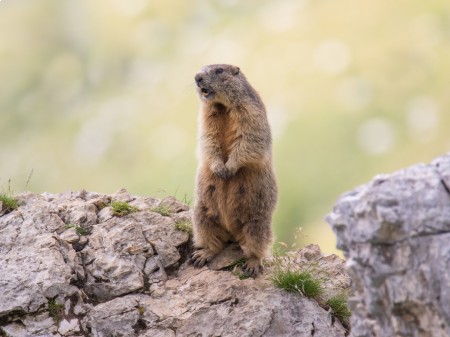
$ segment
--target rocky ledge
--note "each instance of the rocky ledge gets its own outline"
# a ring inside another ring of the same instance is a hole
[[[343,326],[315,301],[296,293],[290,293],[274,287],[269,279],[271,268],[269,264],[263,276],[253,279],[244,279],[229,266],[242,256],[240,250],[230,246],[207,267],[195,270],[187,261],[190,251],[190,228],[191,212],[187,206],[172,198],[158,199],[132,196],[124,189],[110,196],[83,191],[58,194],[41,194],[23,193],[16,198],[20,207],[11,211],[0,205],[0,335],[13,337],[38,336],[130,336],[163,337],[186,336],[293,336],[336,337],[346,335]],[[323,256],[317,247],[311,246],[304,250],[290,253],[289,260],[299,266],[303,262],[321,263],[335,272],[334,280],[343,279],[348,287],[348,279],[343,269],[343,261],[334,256]],[[114,208],[112,203],[127,202],[128,208]]]
[[[353,311],[351,322],[352,329],[351,336],[358,337],[372,336],[377,337],[405,336],[412,337],[450,337],[450,153],[428,164],[416,165],[392,174],[376,176],[370,183],[343,195],[328,218],[338,238],[338,248],[342,249],[347,259],[347,264],[352,280],[353,295],[350,299],[350,306]]]

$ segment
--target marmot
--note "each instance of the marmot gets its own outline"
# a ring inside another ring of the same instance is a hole
[[[196,180],[196,193],[193,224],[195,250],[191,258],[195,267],[201,267],[221,250],[228,241],[237,241],[248,258],[243,271],[248,275],[254,277],[262,270],[262,261],[272,241],[271,221],[277,198],[277,188],[272,161],[272,146],[271,133],[264,105],[258,93],[254,90],[238,67],[224,64],[216,64],[203,67],[201,71],[194,76],[201,104],[199,130],[199,164]]]

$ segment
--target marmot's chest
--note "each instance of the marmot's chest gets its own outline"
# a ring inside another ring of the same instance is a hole
[[[239,139],[241,137],[239,124],[235,117],[231,114],[227,114],[220,119],[219,123],[218,142],[220,146],[224,162],[227,161],[230,154],[236,146]]]

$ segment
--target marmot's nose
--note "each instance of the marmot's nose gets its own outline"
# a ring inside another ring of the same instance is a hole
[[[195,76],[195,80],[198,86],[203,80],[203,76],[202,78],[201,74],[196,74]]]

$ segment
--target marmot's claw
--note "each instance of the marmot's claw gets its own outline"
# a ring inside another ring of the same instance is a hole
[[[191,254],[191,256],[190,260],[193,264],[195,268],[200,268],[204,266],[209,260],[210,258],[208,254],[202,250],[197,250]]]
[[[259,260],[257,263],[249,261],[243,266],[243,268],[244,274],[250,277],[255,278],[261,273],[263,272],[263,267],[260,263]]]
[[[205,259],[199,258],[195,260],[193,264],[194,264],[194,267],[199,268],[203,267],[206,264],[207,260]]]

